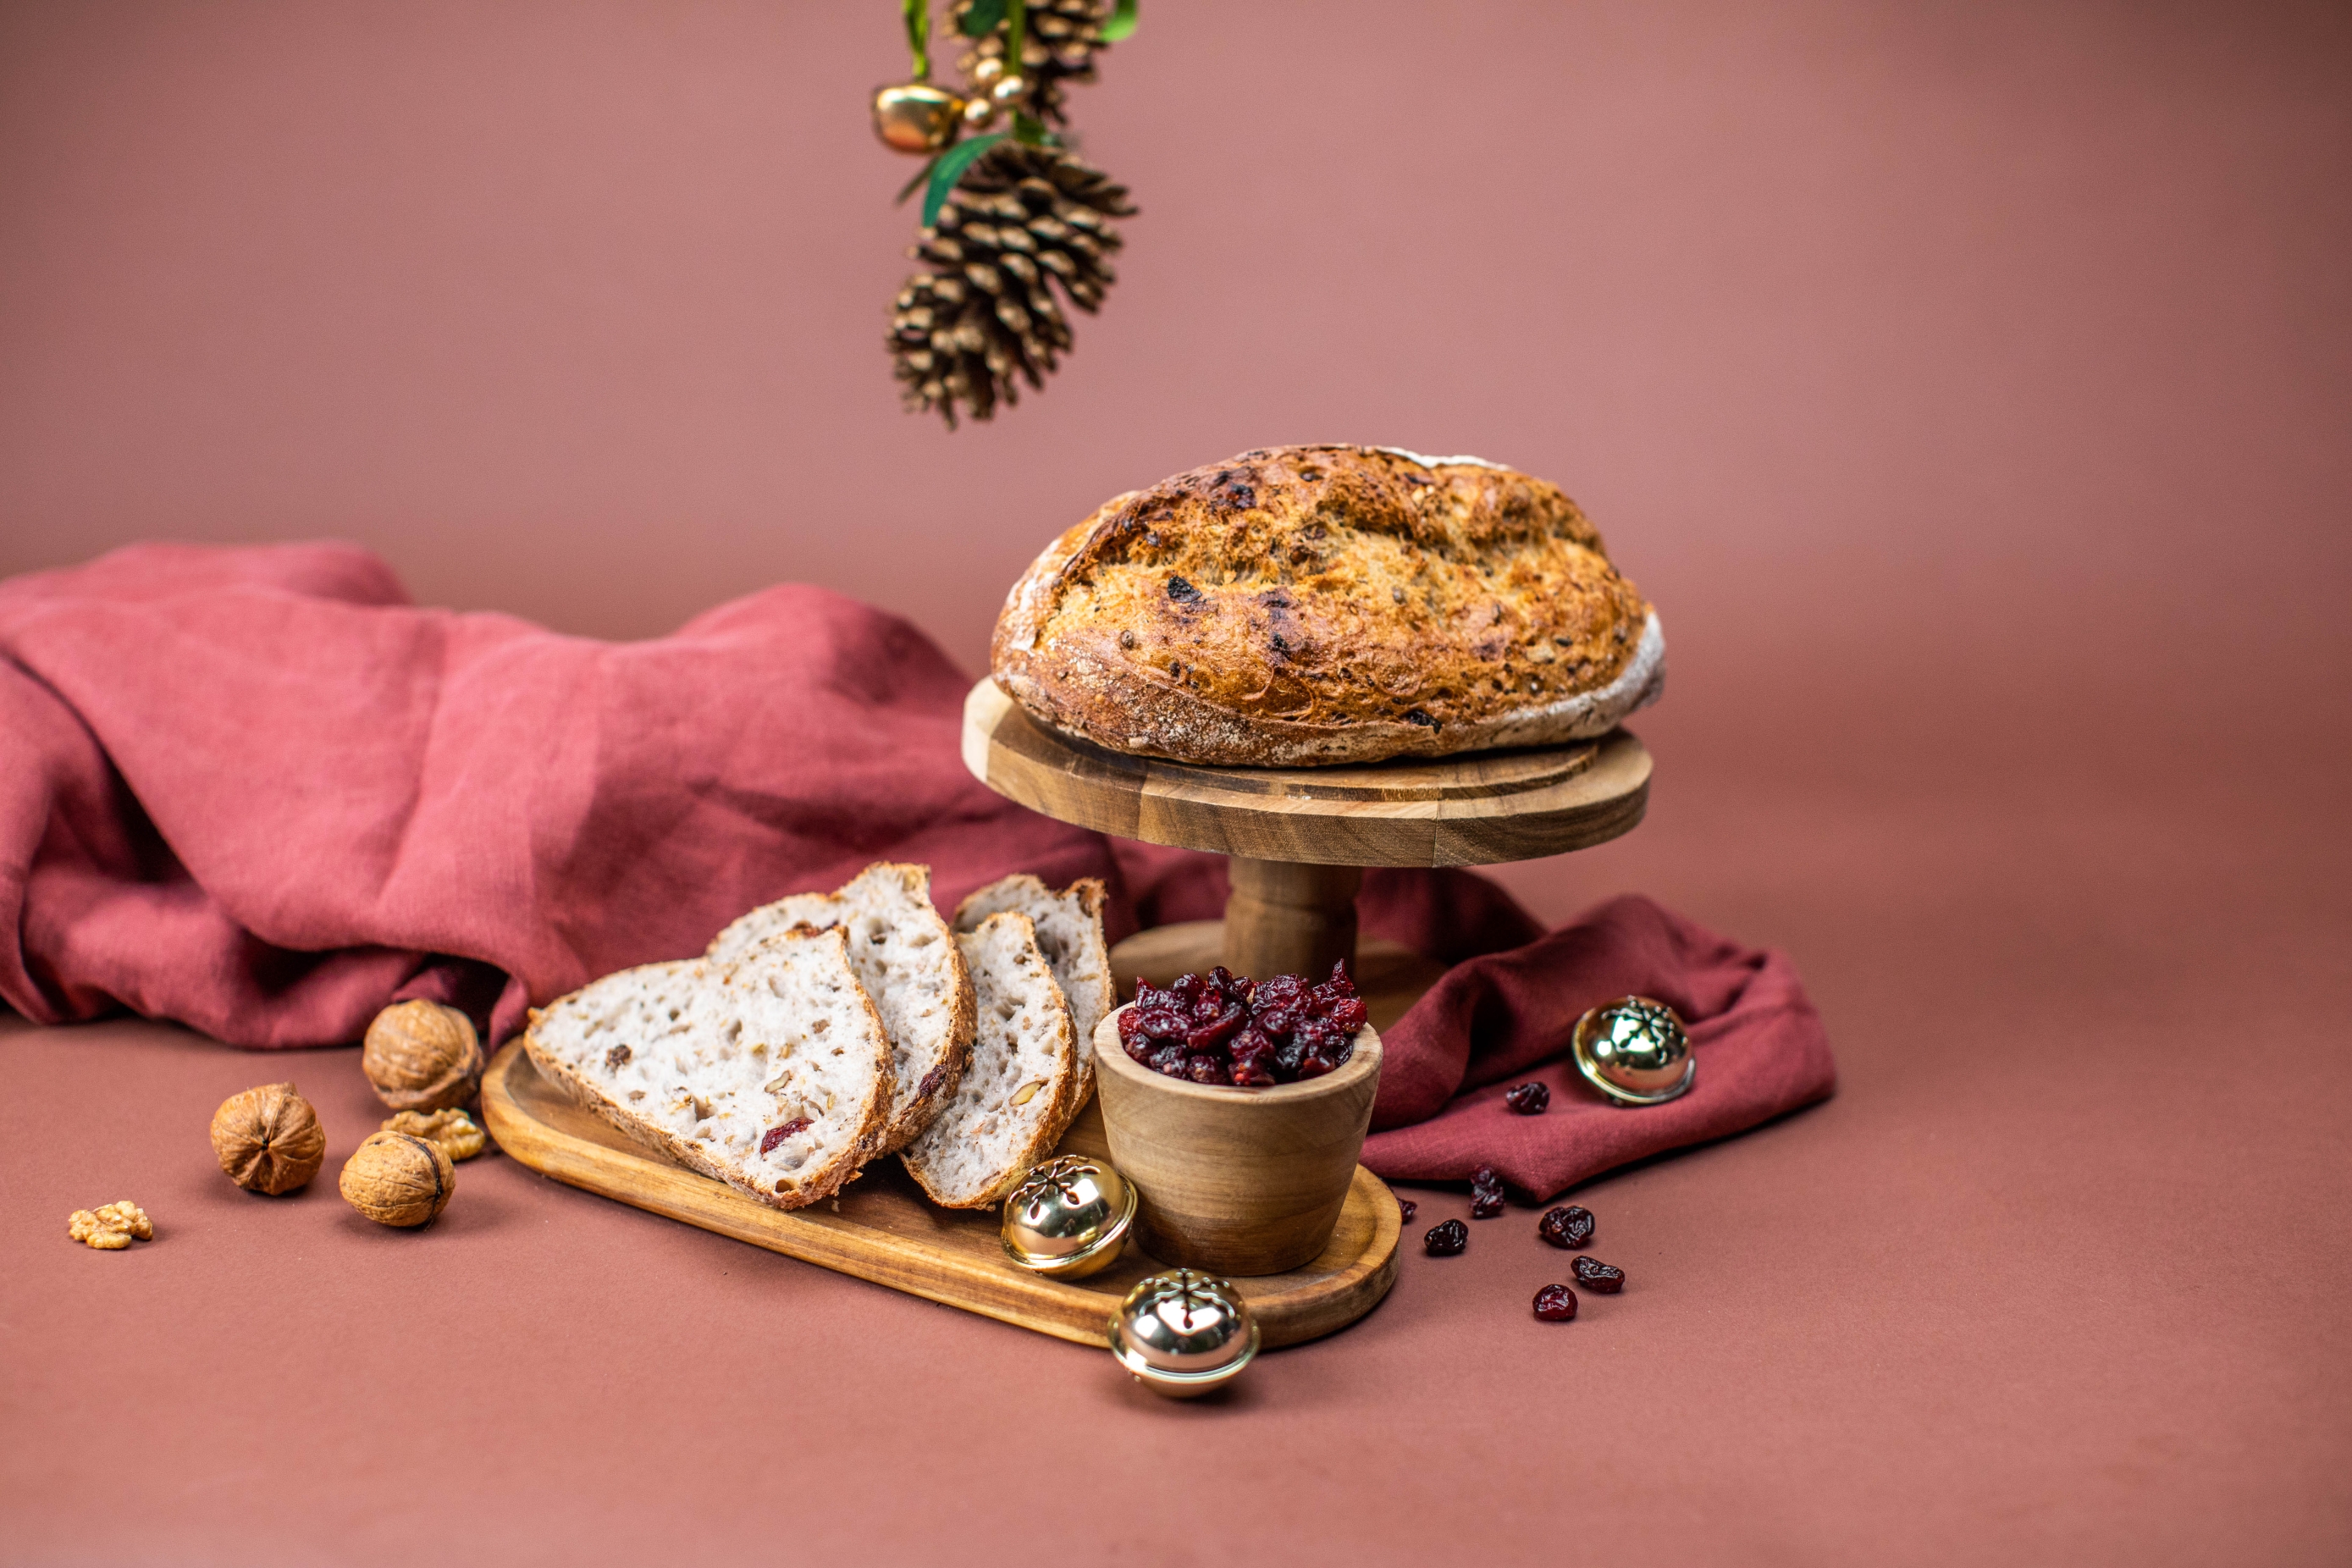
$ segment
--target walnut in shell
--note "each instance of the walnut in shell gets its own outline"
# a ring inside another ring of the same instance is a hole
[[[210,1127],[210,1139],[223,1171],[241,1188],[274,1195],[306,1186],[320,1168],[325,1150],[324,1134],[311,1105],[288,1082],[255,1088],[228,1098],[216,1110]]]
[[[365,1140],[342,1168],[339,1183],[341,1195],[365,1217],[393,1227],[414,1227],[428,1223],[442,1212],[455,1188],[454,1166],[446,1152],[435,1142],[405,1132],[377,1131]]]
[[[461,1106],[476,1095],[486,1063],[476,1030],[466,1015],[453,1007],[420,999],[397,1004],[380,1012],[365,1032],[362,1068],[383,1102],[393,1110],[427,1111]]]

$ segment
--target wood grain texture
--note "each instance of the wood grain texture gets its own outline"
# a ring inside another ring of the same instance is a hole
[[[1652,762],[1637,738],[1621,729],[1597,740],[1525,752],[1328,768],[1283,769],[1206,768],[1114,752],[1041,726],[986,678],[971,689],[965,707],[961,752],[968,769],[993,790],[1049,816],[1119,837],[1257,859],[1343,866],[1469,866],[1532,858],[1591,847],[1630,831],[1645,811]]]
[[[485,1126],[504,1151],[530,1168],[566,1184],[779,1253],[1079,1344],[1101,1348],[1111,1310],[1136,1281],[1163,1266],[1132,1243],[1118,1265],[1076,1282],[1048,1279],[1016,1268],[1002,1253],[996,1211],[946,1211],[927,1204],[894,1159],[877,1162],[833,1203],[794,1212],[778,1211],[643,1148],[572,1101],[539,1074],[516,1042],[495,1057],[480,1090]],[[1237,1281],[1270,1348],[1300,1342],[1342,1329],[1375,1307],[1395,1280],[1400,1225],[1396,1201],[1382,1183],[1359,1166],[1331,1241],[1311,1263],[1293,1272]],[[1100,1117],[1090,1104],[1069,1131],[1061,1152],[1108,1157]]]
[[[1255,859],[1237,856],[1229,858],[1230,891],[1224,912],[1223,964],[1234,973],[1255,979],[1289,973],[1318,981],[1328,976],[1337,962],[1354,960],[1358,944],[1357,895],[1362,879],[1361,868]]]
[[[1138,1234],[1143,1245],[1163,1258],[1237,1279],[1282,1273],[1323,1252],[1351,1189],[1378,1084],[1382,1048],[1376,1029],[1360,1030],[1348,1060],[1326,1076],[1258,1089],[1202,1085],[1160,1074],[1131,1059],[1120,1045],[1117,1025],[1124,1007],[1103,1020],[1095,1036],[1097,1092],[1111,1158],[1139,1194]]]

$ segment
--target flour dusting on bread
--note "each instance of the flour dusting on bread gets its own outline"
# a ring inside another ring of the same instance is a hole
[[[1036,719],[1110,749],[1212,765],[1317,765],[1559,742],[1603,733],[1664,690],[1664,631],[1655,613],[1612,563],[1598,531],[1556,486],[1480,458],[1425,457],[1393,448],[1328,445],[1258,449],[1117,498],[1054,542],[1007,595],[991,653],[997,683]]]

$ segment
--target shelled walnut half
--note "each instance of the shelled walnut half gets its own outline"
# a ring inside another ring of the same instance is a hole
[[[233,1096],[220,1105],[212,1121],[209,1136],[222,1169],[241,1189],[276,1195],[305,1186],[315,1175],[323,1162],[325,1139],[313,1109],[290,1082],[257,1087]]]
[[[461,1106],[477,1094],[486,1061],[475,1026],[464,1013],[442,1004],[418,999],[393,1005],[378,1014],[365,1033],[362,1061],[362,1070],[385,1105],[396,1111],[428,1111]]]
[[[429,1112],[402,1111],[383,1122],[381,1131],[413,1134],[438,1143],[454,1162],[462,1162],[481,1153],[487,1145],[486,1133],[464,1110],[452,1109]]]
[[[129,1247],[133,1240],[152,1240],[152,1224],[144,1210],[128,1199],[90,1210],[76,1210],[69,1217],[68,1232],[70,1238],[99,1250],[121,1250]]]

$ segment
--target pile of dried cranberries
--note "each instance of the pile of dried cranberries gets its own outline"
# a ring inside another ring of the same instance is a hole
[[[1281,975],[1258,983],[1234,976],[1222,965],[1204,974],[1184,974],[1165,990],[1139,984],[1135,1004],[1119,1015],[1119,1038],[1129,1057],[1157,1072],[1202,1084],[1262,1088],[1326,1075],[1349,1059],[1357,1032],[1368,1024],[1369,1014],[1342,961],[1326,982],[1312,985],[1301,975]]]

